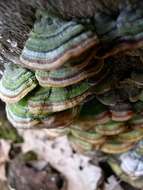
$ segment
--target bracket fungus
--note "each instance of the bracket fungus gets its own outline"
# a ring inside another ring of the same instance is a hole
[[[98,41],[96,34],[81,24],[74,21],[70,21],[68,22],[64,20],[49,10],[46,11],[38,14],[38,18],[36,23],[35,23],[33,31],[32,31],[28,40],[26,43],[20,58],[21,64],[28,68],[40,70],[52,70],[57,68],[63,65],[68,61],[72,59],[80,56],[87,50],[97,45]]]
[[[81,189],[95,190],[101,178],[101,169],[92,166],[85,154],[98,152],[107,155],[107,160],[115,173],[125,181],[135,186],[143,188],[143,184],[141,181],[143,173],[142,148],[141,146],[143,138],[143,68],[142,64],[143,28],[143,3],[138,0],[112,1],[101,1],[95,0],[93,5],[91,0],[86,2],[94,6],[90,15],[89,10],[85,11],[85,7],[86,3],[80,8],[78,16],[73,17],[74,12],[81,3],[77,0],[77,7],[65,17],[67,10],[61,9],[60,5],[65,1],[48,0],[49,4],[45,0],[44,7],[39,6],[35,16],[35,21],[30,33],[23,37],[26,41],[22,51],[18,51],[18,56],[8,56],[7,59],[11,58],[9,63],[5,64],[5,69],[0,80],[0,97],[6,104],[6,111],[7,117],[10,122],[19,132],[23,136],[25,141],[23,147],[27,145],[38,154],[38,156],[43,158],[64,175],[69,183],[68,190]],[[80,167],[79,163],[83,161],[85,165]],[[67,3],[73,6],[73,0]],[[59,6],[59,10],[56,8],[55,1]],[[59,145],[57,149],[53,142]],[[18,46],[17,42],[12,46]],[[1,51],[3,56],[5,51]],[[88,14],[83,15],[84,11]],[[10,39],[6,42],[11,43]]]

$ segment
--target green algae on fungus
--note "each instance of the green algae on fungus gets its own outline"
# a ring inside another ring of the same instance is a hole
[[[52,112],[57,112],[61,111],[74,107],[79,104],[86,99],[89,94],[90,96],[90,90],[89,92],[90,87],[89,83],[87,81],[83,81],[83,82],[73,85],[66,87],[61,88],[57,88],[45,87],[47,88],[40,87],[34,91],[33,91],[32,95],[29,99],[28,103],[28,107],[31,113],[36,114],[40,114]]]
[[[104,143],[106,139],[106,137],[98,133],[93,129],[93,130],[86,131],[82,131],[82,127],[81,130],[77,129],[74,128],[74,125],[71,129],[71,133],[74,138],[85,141],[86,142],[90,143],[94,145],[100,145]]]
[[[40,85],[44,87],[64,87],[75,84],[91,77],[95,75],[100,72],[103,68],[104,64],[99,62],[95,63],[97,62],[93,60],[91,60],[91,57],[84,58],[83,56],[82,61],[82,63],[80,59],[78,60],[72,61],[73,64],[70,65],[68,62],[63,66],[55,70],[49,71],[36,71],[36,77],[39,82]]]
[[[128,151],[134,147],[134,143],[127,143],[116,140],[116,138],[111,140],[110,139],[106,141],[107,142],[103,144],[101,148],[101,151],[108,154],[120,154]]]
[[[90,125],[90,122],[92,127],[93,127],[97,124],[103,124],[111,120],[111,115],[109,111],[108,107],[102,104],[98,101],[97,102],[96,98],[94,98],[90,101],[89,101],[82,106],[79,117],[78,121],[79,119],[80,121],[80,125],[83,121],[83,126],[85,121],[87,123]],[[90,106],[90,110],[89,108]]]
[[[83,25],[75,21],[67,21],[63,20],[60,16],[55,15],[47,10],[41,13],[34,26],[33,30],[30,34],[29,38],[26,43],[21,56],[21,64],[29,68],[36,70],[52,70],[57,68],[63,65],[68,61],[74,58],[78,57],[86,51],[97,44],[98,40],[96,34],[94,33]]]
[[[4,74],[1,80],[0,81],[0,97],[4,102],[9,103],[14,103],[19,101],[20,100],[37,86],[37,83],[36,78],[33,72],[30,71],[21,67],[17,66],[13,64],[8,64],[4,67],[6,67]]]
[[[74,120],[77,116],[79,111],[79,107],[75,107],[71,109],[66,110],[61,112],[55,113],[39,113],[35,114],[31,113],[28,107],[28,104],[29,96],[26,97],[17,103],[13,104],[7,104],[6,107],[6,111],[8,120],[9,120],[14,127],[19,128],[54,128],[58,127],[60,128],[69,126]]]
[[[110,136],[119,134],[126,130],[126,126],[125,126],[124,122],[109,121],[110,122],[108,122],[104,124],[99,124],[95,126],[96,131],[100,134]]]

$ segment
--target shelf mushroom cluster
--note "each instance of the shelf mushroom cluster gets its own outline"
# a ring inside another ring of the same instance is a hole
[[[142,128],[143,124],[142,115],[142,111],[139,107],[141,106],[143,109],[143,103],[139,101],[135,104],[131,104],[123,102],[118,105],[111,107],[112,106],[107,106],[103,104],[96,99],[94,99],[83,105],[78,121],[74,123],[70,129],[69,128],[68,134],[74,148],[78,151],[83,153],[88,152],[94,150],[100,150],[105,153],[112,154],[120,154],[126,152],[134,147],[136,143],[143,139],[143,130]],[[90,110],[87,108],[90,107]]]
[[[27,41],[17,64],[8,63],[5,67],[4,75],[0,81],[0,97],[6,104],[6,111],[8,119],[15,128],[47,128],[51,138],[66,134],[75,150],[84,153],[89,151],[100,150],[105,153],[111,154],[117,154],[118,160],[115,165],[121,170],[127,170],[125,161],[120,156],[126,153],[135,152],[136,144],[143,139],[143,68],[132,68],[119,76],[115,76],[114,70],[118,65],[109,63],[108,59],[118,53],[122,52],[125,53],[137,49],[143,46],[143,12],[140,6],[126,6],[120,10],[117,15],[113,17],[102,12],[97,12],[94,19],[91,19],[91,23],[78,20],[64,20],[60,14],[50,9],[39,11],[37,14],[37,19]],[[141,151],[136,153],[140,159]],[[119,160],[124,163],[120,167]],[[138,176],[143,174],[141,171]]]
[[[93,47],[96,48],[98,41],[97,35],[91,30],[79,23],[74,21],[65,21],[60,16],[55,14],[50,10],[37,12],[37,20],[32,31],[31,32],[20,57],[19,63],[17,65],[11,64],[6,64],[4,74],[0,82],[0,96],[3,101],[6,102],[6,110],[8,119],[14,126],[19,128],[42,127],[50,128],[63,127],[70,125],[70,124],[78,114],[80,107],[79,105],[86,100],[91,93],[90,90],[91,86],[89,82],[89,78],[100,73],[104,68],[104,64],[95,61],[93,57]]]

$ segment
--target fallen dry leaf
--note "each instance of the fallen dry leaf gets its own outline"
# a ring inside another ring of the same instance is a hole
[[[122,190],[124,189],[120,186],[120,182],[118,181],[117,181],[116,177],[112,175],[112,177],[111,175],[108,179],[108,183],[105,183],[104,190]]]
[[[98,186],[102,177],[102,172],[100,168],[96,166],[89,163],[89,158],[80,154],[76,153],[74,153],[67,138],[68,137],[63,136],[58,138],[53,141],[50,141],[47,137],[46,133],[46,129],[44,130],[20,130],[19,132],[23,137],[25,142],[24,143],[22,147],[24,153],[25,152],[30,151],[34,151],[38,154],[39,158],[43,159],[46,161],[57,170],[63,174],[67,180],[68,184],[68,190],[82,190],[86,189],[91,190],[95,190]]]

